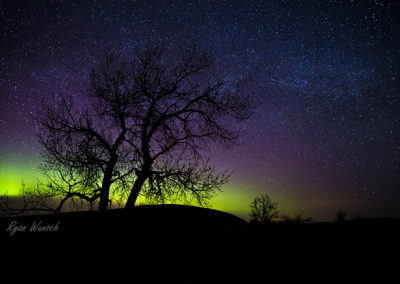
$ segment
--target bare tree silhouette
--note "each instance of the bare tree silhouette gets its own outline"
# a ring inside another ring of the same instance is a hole
[[[178,58],[169,57],[161,46],[137,49],[131,62],[118,61],[112,52],[108,52],[99,68],[92,70],[90,90],[86,93],[85,100],[76,104],[72,96],[57,94],[49,101],[44,101],[36,119],[40,128],[39,140],[44,149],[42,155],[44,161],[42,168],[50,183],[42,187],[43,192],[51,193],[52,198],[57,197],[62,199],[55,210],[60,211],[66,200],[84,200],[90,204],[98,204],[99,210],[107,210],[112,200],[110,193],[117,193],[127,198],[126,208],[133,208],[140,193],[154,203],[179,200],[189,203],[193,201],[203,206],[229,178],[229,174],[225,172],[217,172],[202,155],[201,151],[206,150],[209,142],[214,142],[226,145],[237,141],[239,134],[231,129],[232,121],[241,122],[251,115],[248,97],[241,93],[237,84],[224,82],[212,75],[214,59],[209,53],[193,48],[184,49]]]
[[[277,209],[277,203],[272,200],[271,197],[267,194],[265,194],[254,198],[252,202],[250,204],[251,212],[250,216],[252,222],[258,222],[264,224],[266,224],[271,223],[279,217],[279,212]]]
[[[167,199],[195,200],[199,205],[212,196],[213,192],[226,182],[228,177],[225,173],[217,174],[207,161],[202,159],[200,150],[205,149],[208,142],[213,141],[222,143],[235,142],[238,137],[237,133],[227,127],[226,120],[231,119],[238,121],[248,118],[250,114],[247,98],[241,94],[236,86],[229,86],[222,81],[210,77],[210,72],[214,61],[210,54],[192,49],[185,50],[178,63],[167,69],[162,63],[162,49],[158,47],[139,54],[139,59],[133,70],[133,80],[138,88],[140,103],[136,104],[133,109],[137,120],[134,132],[130,132],[128,142],[136,154],[137,159],[136,166],[136,178],[128,198],[126,207],[133,207],[140,192],[149,197],[162,202]]]
[[[341,223],[345,221],[346,221],[346,214],[344,210],[340,209],[336,212],[335,217],[335,221],[339,223]]]

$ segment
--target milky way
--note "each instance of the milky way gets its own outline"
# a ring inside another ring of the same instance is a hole
[[[84,1],[2,1],[1,5],[0,138],[0,191],[14,183],[35,174],[40,149],[34,136],[35,126],[30,116],[36,113],[40,101],[55,92],[71,93],[79,99],[87,86],[88,72],[108,46],[127,58],[136,47],[151,43],[162,43],[172,50],[190,43],[212,51],[217,60],[216,70],[228,80],[234,79],[240,82],[257,106],[253,117],[243,125],[231,125],[243,132],[241,145],[228,149],[215,146],[210,155],[217,166],[235,171],[223,194],[215,202],[215,206],[245,216],[249,201],[256,195],[265,191],[279,201],[282,210],[290,214],[310,215],[317,219],[329,219],[337,209],[343,208],[350,214],[360,213],[365,216],[400,216],[400,80],[399,76],[400,62],[400,5],[392,1],[248,1]]]

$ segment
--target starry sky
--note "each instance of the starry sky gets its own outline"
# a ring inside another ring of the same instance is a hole
[[[30,117],[36,113],[41,101],[55,92],[72,94],[79,99],[87,87],[89,70],[108,46],[127,58],[135,48],[149,43],[162,44],[172,49],[190,43],[213,52],[217,59],[216,70],[228,80],[239,80],[257,106],[253,116],[246,123],[231,126],[242,132],[240,146],[226,148],[214,145],[208,154],[216,168],[235,170],[230,182],[224,186],[224,192],[211,201],[213,208],[223,210],[245,217],[249,214],[249,203],[256,195],[267,193],[278,202],[279,210],[288,215],[300,214],[319,220],[332,220],[336,211],[341,208],[346,211],[349,217],[358,214],[364,217],[400,217],[400,16],[400,4],[396,1],[339,0],[223,1],[116,1],[11,1],[0,1],[0,192],[17,193],[20,182],[35,183],[40,176],[36,168],[40,162],[40,149],[35,136],[35,124]]]

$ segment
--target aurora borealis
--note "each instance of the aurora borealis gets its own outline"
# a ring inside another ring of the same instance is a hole
[[[78,101],[87,86],[89,71],[106,47],[111,47],[127,58],[134,48],[148,42],[162,43],[171,48],[186,44],[193,44],[212,51],[217,59],[217,71],[228,79],[238,79],[257,104],[254,115],[245,124],[231,126],[242,131],[241,144],[227,149],[216,146],[208,153],[214,165],[222,169],[235,170],[223,192],[211,202],[213,208],[223,210],[245,217],[248,213],[250,200],[260,193],[269,193],[277,202],[282,213],[310,216],[317,220],[331,220],[336,210],[342,208],[351,217],[355,213],[367,217],[400,217],[400,18],[400,4],[395,1],[336,0],[332,1],[213,1],[17,1],[1,1],[0,12],[1,23],[0,116],[0,192],[16,193],[21,182],[34,183],[40,176],[37,170],[40,159],[40,148],[35,137],[35,125],[31,118],[36,112],[40,102],[54,92],[71,93]]]

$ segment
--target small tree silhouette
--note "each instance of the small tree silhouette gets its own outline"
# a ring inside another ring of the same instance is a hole
[[[336,212],[335,221],[339,223],[346,221],[346,215],[345,211],[344,211],[341,209],[340,209]]]
[[[263,224],[272,223],[275,219],[279,217],[279,212],[277,209],[277,203],[273,201],[269,195],[268,194],[264,194],[253,199],[253,200],[250,204],[251,212],[250,216],[252,222],[258,222]]]

